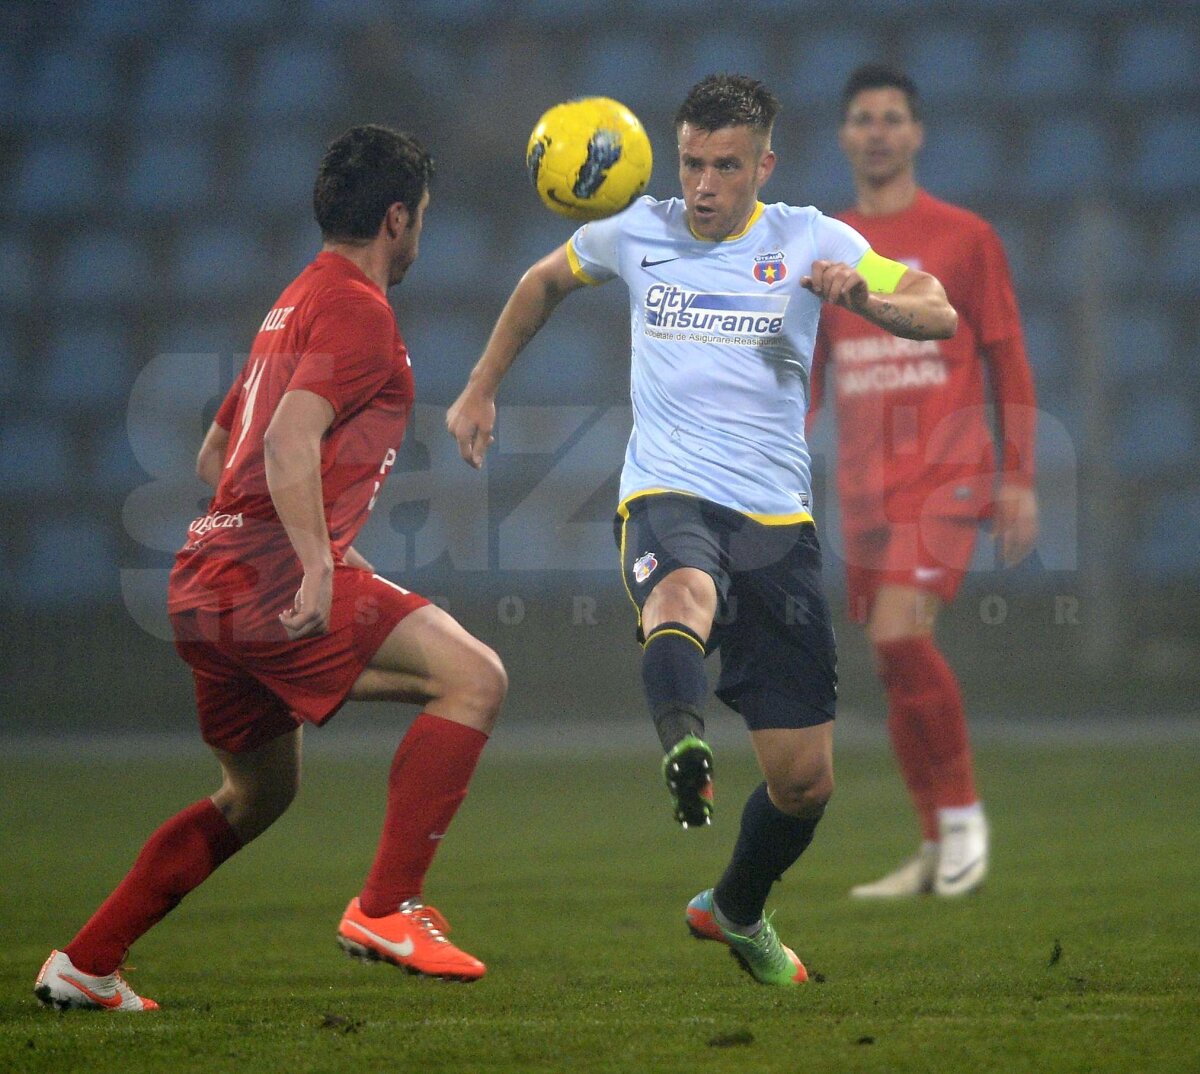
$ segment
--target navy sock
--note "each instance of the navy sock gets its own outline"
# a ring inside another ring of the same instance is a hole
[[[709,691],[704,667],[705,651],[703,640],[690,628],[679,622],[664,622],[651,631],[644,644],[642,675],[646,697],[664,751],[668,751],[689,733],[702,738],[704,727],[700,712]]]
[[[765,781],[753,791],[745,805],[739,834],[730,863],[714,891],[714,899],[724,917],[738,925],[751,926],[760,920],[771,887],[800,856],[810,843],[820,818],[799,818],[783,813],[771,802]]]

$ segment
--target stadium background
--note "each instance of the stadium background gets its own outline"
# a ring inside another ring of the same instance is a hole
[[[507,719],[516,723],[604,713],[641,721],[631,620],[617,574],[609,524],[628,421],[626,301],[619,285],[577,296],[529,349],[503,389],[499,440],[481,476],[460,463],[442,421],[518,273],[572,230],[539,206],[524,175],[523,146],[538,115],[556,100],[597,92],[619,97],[643,118],[657,154],[650,194],[675,193],[671,114],[688,85],[712,70],[740,70],[765,79],[784,101],[775,141],[782,162],[765,196],[836,211],[852,193],[835,138],[840,84],[856,63],[880,57],[909,69],[926,99],[928,140],[919,173],[930,191],[984,213],[1006,241],[1023,310],[1042,412],[1039,458],[1044,533],[1031,563],[999,572],[988,544],[941,631],[974,711],[1052,718],[1083,710],[1187,715],[1200,679],[1200,422],[1200,61],[1200,12],[1195,4],[1078,0],[1049,7],[1019,0],[825,5],[758,0],[748,21],[743,7],[670,0],[237,0],[6,1],[0,16],[0,572],[4,733],[190,728],[190,682],[167,641],[163,597],[171,555],[207,497],[191,473],[195,449],[264,312],[319,244],[308,201],[322,146],[353,122],[378,121],[414,132],[433,150],[439,168],[419,262],[393,297],[414,361],[420,403],[399,463],[359,545],[384,573],[440,600],[505,657],[514,681]],[[871,719],[883,711],[862,639],[840,617],[845,711]],[[829,589],[842,593],[836,501],[828,469],[833,433],[827,424],[814,444]]]

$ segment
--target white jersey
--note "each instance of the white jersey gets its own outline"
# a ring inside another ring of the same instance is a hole
[[[599,283],[619,276],[629,288],[632,344],[631,389],[634,422],[620,483],[620,501],[649,490],[675,490],[689,493],[769,522],[811,516],[811,467],[804,431],[810,370],[822,301],[798,284],[816,259],[858,264],[870,246],[856,230],[809,207],[758,203],[745,230],[718,243],[693,236],[680,198],[660,201],[644,196],[619,215],[584,225],[570,239],[567,250],[572,269],[584,282]]]

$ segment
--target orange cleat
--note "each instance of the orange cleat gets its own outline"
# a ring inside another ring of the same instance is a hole
[[[364,960],[388,962],[414,974],[467,982],[479,979],[487,970],[482,962],[458,948],[448,940],[449,925],[437,910],[414,899],[405,900],[395,913],[377,918],[367,917],[360,908],[359,900],[356,896],[349,902],[338,928],[337,942],[349,956]]]

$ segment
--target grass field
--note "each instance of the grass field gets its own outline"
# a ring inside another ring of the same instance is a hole
[[[488,977],[470,986],[424,980],[345,958],[332,942],[338,914],[362,878],[374,846],[388,756],[320,754],[311,757],[301,798],[276,828],[222,869],[134,949],[130,978],[164,1007],[154,1015],[59,1014],[40,1008],[30,989],[47,950],[63,943],[122,874],[156,820],[211,790],[214,770],[198,748],[185,760],[0,761],[0,923],[0,1070],[7,1072],[415,1072],[817,1072],[1194,1072],[1200,1069],[1200,739],[1159,743],[981,745],[977,762],[994,830],[993,876],[981,893],[963,900],[860,906],[845,896],[849,887],[892,864],[915,840],[898,781],[883,749],[856,745],[839,753],[839,789],[811,851],[772,896],[777,926],[818,980],[789,993],[756,986],[717,945],[691,941],[681,922],[686,899],[716,879],[734,836],[741,802],[756,778],[748,755],[730,749],[718,754],[716,826],[685,834],[672,827],[650,752],[586,761],[495,752],[486,759],[431,875],[426,894],[455,924],[455,940],[489,964]]]

